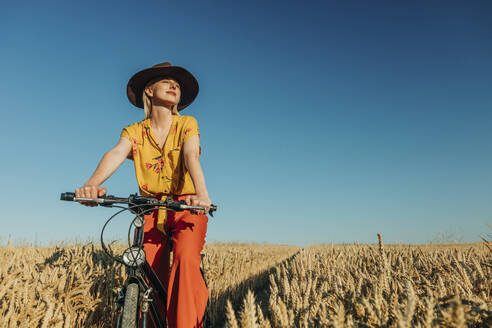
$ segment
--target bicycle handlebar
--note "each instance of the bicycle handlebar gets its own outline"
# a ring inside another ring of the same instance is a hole
[[[75,197],[75,193],[71,192],[64,192],[66,193],[61,193],[60,200],[69,201],[80,201],[95,202],[101,205],[110,207],[114,204],[142,205],[166,207],[168,209],[177,212],[187,210],[205,210],[205,207],[187,205],[184,201],[178,202],[171,197],[161,200],[159,200],[153,197],[140,196],[136,194],[130,196],[126,198],[117,197],[110,195],[108,195],[96,198],[91,198]],[[217,210],[217,206],[212,204],[210,207],[209,214],[213,217],[213,212]]]

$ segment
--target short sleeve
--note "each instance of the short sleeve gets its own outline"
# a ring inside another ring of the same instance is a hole
[[[128,127],[125,127],[121,132],[120,137],[122,137],[126,138],[131,142],[130,132],[128,131]],[[134,152],[130,151],[127,157],[127,159],[133,160],[133,153]]]
[[[183,144],[191,137],[195,135],[199,135],[199,131],[197,121],[194,117],[189,116],[185,122],[184,126],[183,127]]]
[[[128,139],[129,140],[131,140],[130,133],[129,134],[128,129],[126,126],[121,132],[120,137],[124,137]]]

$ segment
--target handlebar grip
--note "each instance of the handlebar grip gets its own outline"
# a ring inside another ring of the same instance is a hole
[[[73,201],[75,197],[75,193],[69,192],[64,192],[66,193],[61,193],[60,200],[69,201]]]
[[[217,206],[213,204],[211,204],[210,207],[210,211],[215,211],[217,210]],[[180,204],[185,205],[186,205],[186,203],[183,199],[182,201],[181,199]]]
[[[217,205],[212,204],[210,205],[209,214],[213,216],[213,212],[217,210]],[[186,205],[186,202],[184,200],[180,200],[179,204],[180,203],[182,205]]]

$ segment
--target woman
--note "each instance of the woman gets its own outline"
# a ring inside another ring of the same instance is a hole
[[[198,93],[198,83],[191,73],[184,69],[166,62],[138,72],[129,81],[127,87],[127,96],[133,105],[144,109],[146,119],[123,128],[118,144],[105,154],[92,176],[82,187],[76,189],[75,193],[77,197],[95,197],[105,195],[106,189],[100,185],[113,174],[126,158],[133,159],[135,166],[135,172],[141,195],[161,198],[170,195],[177,200],[185,200],[188,205],[202,206],[207,209],[196,213],[156,210],[145,217],[144,236],[144,248],[147,260],[158,276],[164,286],[168,285],[167,306],[168,327],[188,328],[203,326],[203,318],[208,298],[208,292],[200,272],[200,253],[204,246],[208,219],[206,215],[210,208],[211,203],[207,190],[203,173],[198,159],[200,155],[199,133],[196,120],[190,116],[180,116],[178,112],[192,103]],[[166,231],[172,231],[173,245],[173,264],[169,273],[169,251],[166,247]],[[83,202],[86,206],[95,206],[98,204]]]

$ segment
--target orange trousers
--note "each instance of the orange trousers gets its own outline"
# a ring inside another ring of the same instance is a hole
[[[165,225],[166,231],[172,231],[173,249],[173,261],[171,270],[169,270],[170,255],[167,240],[167,236],[157,229],[157,210],[145,216],[144,235],[143,245],[147,261],[165,288],[167,285],[167,308],[158,300],[154,300],[157,307],[162,310],[161,314],[167,313],[168,328],[188,328],[203,327],[203,319],[209,294],[200,271],[201,257],[200,253],[204,247],[208,220],[207,215],[192,214],[188,211],[180,212],[168,211]],[[186,195],[174,196],[177,201],[184,199]],[[149,327],[152,327],[152,320],[148,320]]]

